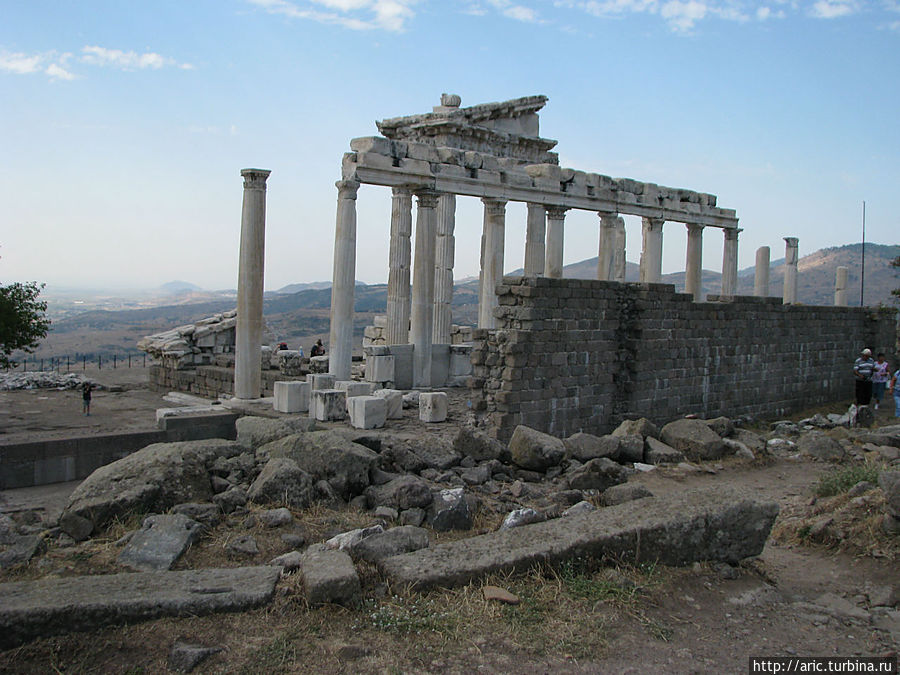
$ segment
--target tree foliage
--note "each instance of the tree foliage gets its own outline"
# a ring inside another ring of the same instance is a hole
[[[19,350],[32,353],[42,338],[46,337],[51,322],[46,316],[47,302],[37,299],[44,285],[36,282],[23,283],[14,283],[7,286],[0,286],[0,367],[15,367],[16,363],[10,358],[14,351]]]
[[[891,266],[896,268],[900,268],[900,255],[890,262]],[[900,298],[900,288],[891,290],[891,294],[899,298]]]

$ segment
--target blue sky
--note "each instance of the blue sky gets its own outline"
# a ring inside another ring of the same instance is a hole
[[[0,0],[0,282],[35,279],[56,285],[150,287],[178,278],[210,289],[236,286],[242,183],[239,173],[245,167],[269,168],[266,287],[331,278],[336,181],[350,138],[376,134],[374,120],[431,110],[444,91],[461,95],[464,106],[540,93],[551,97],[541,116],[541,136],[557,139],[562,166],[715,193],[721,206],[737,209],[741,227],[739,266],[752,266],[757,246],[770,245],[773,259],[783,256],[785,236],[798,236],[801,253],[860,240],[862,200],[867,202],[867,240],[887,244],[900,241],[900,211],[895,207],[900,171],[900,0],[591,0],[200,0],[169,2]],[[386,188],[362,187],[359,197],[358,279],[372,283],[387,279],[390,194]],[[476,274],[481,223],[480,203],[460,198],[457,221],[457,277]],[[596,213],[568,213],[565,263],[595,256],[599,237]],[[507,211],[506,268],[522,266],[526,207],[511,203]],[[664,229],[664,272],[684,267],[685,226],[671,222]],[[721,269],[722,237],[718,230],[705,230],[704,268]],[[629,261],[640,258],[640,222],[627,219]]]

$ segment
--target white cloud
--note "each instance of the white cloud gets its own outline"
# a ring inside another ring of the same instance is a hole
[[[697,0],[671,0],[663,5],[660,11],[660,15],[668,22],[672,29],[678,32],[687,32],[693,29],[697,21],[702,20],[707,14],[708,8],[705,2],[701,2]]]
[[[817,0],[814,4],[811,10],[811,15],[816,18],[831,19],[850,15],[856,13],[858,9],[857,3],[853,0]]]
[[[85,46],[82,50],[81,61],[87,64],[104,67],[114,67],[123,70],[151,69],[156,70],[169,66],[176,66],[183,69],[193,69],[191,64],[178,64],[174,59],[152,52],[147,52],[140,54],[133,51],[126,51],[95,46]]]
[[[70,81],[78,78],[77,76],[64,68],[64,67],[57,63],[50,63],[43,72],[53,80],[63,80]]]
[[[340,25],[353,30],[366,30],[379,29],[394,32],[404,31],[407,22],[415,16],[412,8],[419,0],[306,0],[303,4],[286,0],[247,0],[271,14],[279,14],[293,19],[310,20],[323,23]],[[315,10],[316,5],[330,11]]]
[[[40,72],[44,69],[44,64],[53,57],[52,53],[29,55],[22,53],[16,53],[0,52],[0,71],[3,71],[16,74],[28,74]]]

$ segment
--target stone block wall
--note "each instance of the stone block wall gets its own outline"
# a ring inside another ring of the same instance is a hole
[[[180,370],[157,364],[150,366],[149,379],[151,388],[158,391],[179,391],[213,399],[222,394],[232,395],[234,384],[234,369],[226,367],[202,366],[191,369]],[[263,369],[262,372],[260,396],[265,397],[274,397],[274,382],[279,381],[288,381],[292,380],[305,381],[305,375],[297,376],[284,375],[278,370]]]
[[[704,417],[748,415],[778,416],[853,396],[852,363],[864,346],[888,353],[894,351],[895,311],[839,307],[784,305],[776,298],[735,297],[695,304],[688,294],[676,294],[672,285],[622,283],[586,280],[506,277],[499,286],[498,330],[474,332],[472,389],[474,407],[487,415],[497,436],[506,440],[519,423],[562,437],[581,431],[597,434],[609,433],[623,418],[644,416],[660,424],[692,412]]]

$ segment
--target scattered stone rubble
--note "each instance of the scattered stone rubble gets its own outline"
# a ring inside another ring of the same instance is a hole
[[[44,388],[51,388],[63,390],[80,388],[85,381],[93,382],[90,378],[78,373],[68,373],[62,374],[51,371],[27,371],[23,372],[12,372],[0,374],[0,390],[24,390]],[[94,382],[94,388],[99,388],[102,386]]]

